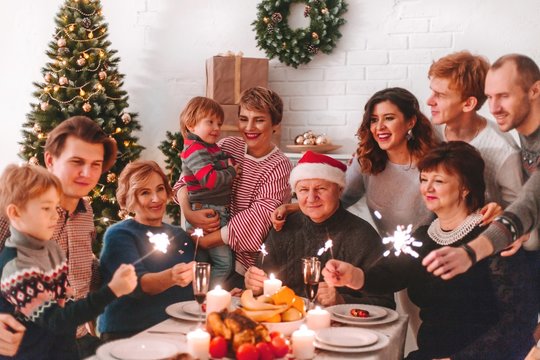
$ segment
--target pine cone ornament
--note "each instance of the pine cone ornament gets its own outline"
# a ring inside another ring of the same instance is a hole
[[[81,22],[82,26],[86,29],[89,29],[92,25],[92,24],[91,20],[87,17],[83,18]]]
[[[308,51],[313,54],[317,54],[319,50],[319,48],[313,45],[309,45],[308,47]]]
[[[272,34],[274,30],[274,26],[272,24],[268,24],[267,28],[267,32],[270,34]]]

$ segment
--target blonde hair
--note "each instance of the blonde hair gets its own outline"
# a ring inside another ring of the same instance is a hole
[[[121,208],[133,212],[136,201],[136,192],[141,188],[142,184],[148,180],[152,173],[157,173],[162,179],[169,199],[172,195],[172,189],[164,172],[156,162],[152,161],[137,160],[128,164],[121,173],[118,179],[118,186],[116,194],[117,201]]]
[[[194,127],[199,121],[205,117],[215,117],[222,122],[224,121],[224,113],[222,107],[215,101],[209,98],[199,96],[191,99],[180,114],[180,126],[181,132],[184,138],[187,137],[188,131],[189,133],[188,127]]]
[[[44,168],[38,165],[23,164],[19,166],[12,164],[6,167],[0,180],[0,215],[7,217],[6,210],[8,205],[13,204],[22,209],[24,209],[29,201],[40,196],[52,187],[57,191],[60,197],[62,194],[62,187],[58,178]]]

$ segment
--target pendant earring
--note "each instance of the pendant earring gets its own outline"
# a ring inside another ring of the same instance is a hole
[[[407,132],[406,136],[406,140],[409,141],[413,140],[414,138],[412,131],[412,129],[409,129]]]

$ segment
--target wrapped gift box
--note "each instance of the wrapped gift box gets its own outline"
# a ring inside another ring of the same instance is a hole
[[[224,120],[223,124],[226,125],[232,125],[236,127],[238,123],[239,109],[239,105],[220,105],[223,109],[224,113]]]
[[[254,58],[247,58],[236,55],[237,56],[214,56],[207,60],[206,65],[206,96],[213,99],[223,105],[238,104],[242,91],[252,87],[259,86],[268,87],[268,59]]]

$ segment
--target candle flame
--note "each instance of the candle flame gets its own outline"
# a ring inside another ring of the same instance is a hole
[[[272,272],[269,277],[270,280],[275,280],[275,276]]]
[[[150,231],[146,233],[149,238],[150,243],[154,244],[155,251],[156,250],[160,251],[165,254],[170,243],[170,241],[168,235],[164,233],[154,234]]]
[[[403,253],[410,255],[418,259],[419,254],[412,247],[422,247],[422,242],[418,241],[413,237],[411,235],[412,228],[412,224],[409,224],[406,228],[402,225],[398,225],[393,235],[382,239],[383,244],[392,244],[392,250],[386,250],[382,255],[386,257],[393,251],[396,257]]]

